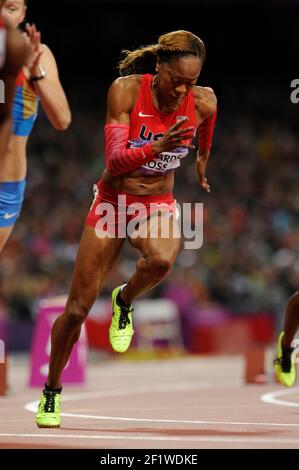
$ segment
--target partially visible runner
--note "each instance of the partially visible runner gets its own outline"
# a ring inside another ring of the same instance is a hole
[[[206,191],[211,191],[205,175],[206,164],[209,157],[216,116],[216,98],[212,89],[196,85],[205,59],[205,47],[203,41],[191,32],[181,30],[162,35],[157,44],[126,53],[126,58],[119,64],[122,77],[113,82],[108,93],[108,105],[105,129],[105,158],[106,168],[95,189],[95,198],[87,218],[78,253],[67,303],[63,314],[56,319],[52,331],[52,344],[48,378],[40,402],[36,420],[38,427],[60,427],[61,374],[70,356],[73,346],[80,336],[81,327],[119,254],[126,236],[132,245],[142,252],[134,274],[125,284],[115,288],[112,293],[112,320],[109,332],[110,342],[115,351],[122,353],[128,349],[133,335],[132,300],[156,286],[170,271],[180,248],[176,218],[176,204],[172,193],[175,169],[179,168],[181,159],[186,157],[196,135],[199,148],[197,156],[197,171],[200,186]],[[134,223],[145,236],[135,236],[128,227]],[[146,231],[152,223],[158,230],[154,237]]]
[[[1,15],[0,16],[0,92],[0,173],[1,175],[2,162],[7,148],[11,130],[11,109],[13,96],[15,88],[15,84],[17,76],[25,60],[25,41],[20,32],[11,29],[4,21]],[[0,12],[4,1],[5,0],[0,0]]]
[[[296,348],[292,347],[292,343],[299,328],[299,292],[297,292],[288,299],[284,320],[283,331],[280,332],[278,340],[277,351],[277,357],[274,362],[274,366],[276,378],[281,384],[287,387],[290,387],[294,385],[296,381]]]
[[[59,130],[66,130],[71,121],[71,115],[68,103],[58,75],[58,71],[55,59],[49,48],[40,42],[40,35],[35,26],[27,25],[26,30],[27,55],[25,65],[18,75],[12,110],[12,132],[9,142],[8,149],[3,159],[0,177],[0,252],[1,252],[20,214],[23,202],[26,183],[27,165],[26,149],[28,140],[38,113],[39,100],[52,126]],[[4,19],[16,31],[25,18],[26,8],[25,0],[5,0],[1,9],[1,14]]]

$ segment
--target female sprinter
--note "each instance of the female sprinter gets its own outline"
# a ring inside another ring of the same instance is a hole
[[[174,224],[175,204],[172,194],[174,172],[180,165],[180,159],[186,156],[194,136],[198,136],[199,149],[197,159],[197,169],[200,185],[206,191],[210,191],[205,175],[205,170],[210,151],[216,113],[216,100],[213,90],[196,85],[205,59],[205,48],[201,39],[187,31],[174,31],[160,37],[157,44],[126,53],[126,58],[119,64],[122,77],[112,83],[108,95],[108,105],[105,129],[105,156],[106,168],[96,188],[95,199],[88,216],[80,244],[68,299],[64,312],[54,323],[52,331],[52,346],[48,379],[43,392],[36,419],[38,427],[60,427],[60,413],[61,374],[68,360],[74,344],[79,338],[81,326],[88,314],[107,276],[119,254],[125,238],[119,235],[135,218],[126,209],[134,204],[144,208],[138,216],[139,226],[147,227],[153,220],[158,228],[156,237],[136,237],[128,232],[128,238],[132,245],[142,253],[137,263],[136,271],[126,284],[115,288],[112,294],[112,305],[113,315],[109,333],[112,347],[117,352],[127,351],[133,335],[132,312],[132,300],[155,286],[169,273],[179,251],[180,241],[172,228]],[[167,239],[159,235],[169,227],[171,233]],[[120,194],[125,202],[118,205]]]
[[[27,57],[25,64],[17,78],[16,87],[12,108],[12,134],[10,138],[7,151],[2,162],[0,176],[0,252],[1,252],[20,214],[24,197],[26,172],[27,172],[26,155],[27,142],[37,116],[39,101],[52,125],[59,130],[65,130],[71,122],[71,115],[66,97],[60,82],[55,59],[49,48],[45,45],[40,44],[40,33],[36,31],[35,26],[27,26],[26,31],[27,50],[31,50],[36,57]],[[17,29],[24,20],[27,8],[25,0],[5,0],[1,9],[1,15],[12,28]],[[39,53],[35,54],[38,48]]]

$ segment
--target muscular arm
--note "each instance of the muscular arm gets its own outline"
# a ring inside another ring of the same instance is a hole
[[[105,128],[105,162],[107,170],[114,176],[126,173],[138,168],[145,163],[153,158],[152,149],[152,143],[139,148],[127,148],[129,136],[130,122],[130,114],[134,107],[138,92],[139,87],[138,80],[133,76],[116,79],[111,86],[108,93],[107,114]]]
[[[3,80],[5,87],[5,102],[0,105],[0,162],[6,150],[11,130],[11,109],[17,75],[21,69],[25,59],[25,42],[20,32],[12,29],[7,28],[6,53],[6,57],[4,65],[0,72],[0,79]]]
[[[200,184],[205,191],[209,192],[210,189],[205,176],[207,162],[209,158],[212,144],[212,140],[217,116],[217,100],[212,88],[201,88],[201,92],[195,101],[199,115],[203,117],[203,120],[197,130],[197,140],[198,144],[197,159],[197,172]]]
[[[40,63],[44,68],[46,72],[46,77],[41,80],[33,82],[36,93],[40,97],[42,106],[49,120],[55,129],[60,130],[64,130],[69,127],[71,120],[71,113],[66,96],[60,81],[56,61],[50,49],[46,45],[42,45],[43,52],[40,59]],[[40,68],[36,67],[30,71],[32,76],[40,76]]]

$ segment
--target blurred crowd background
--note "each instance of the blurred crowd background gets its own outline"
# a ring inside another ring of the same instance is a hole
[[[204,244],[200,250],[181,250],[171,276],[146,297],[151,297],[188,298],[187,307],[218,306],[234,316],[251,315],[262,312],[273,316],[276,324],[280,324],[287,299],[299,286],[299,196],[298,173],[299,151],[298,116],[299,106],[290,102],[290,83],[296,76],[294,60],[298,36],[294,18],[299,11],[297,4],[266,4],[262,7],[245,5],[236,9],[221,2],[185,2],[183,16],[177,17],[178,2],[152,7],[147,17],[145,11],[133,20],[139,5],[122,2],[114,11],[109,4],[89,0],[84,2],[54,2],[46,6],[47,19],[40,3],[30,0],[28,20],[35,21],[42,32],[44,40],[54,51],[73,114],[73,122],[69,130],[63,133],[53,130],[41,111],[30,140],[28,182],[24,207],[13,234],[0,259],[0,315],[9,317],[11,322],[34,322],[38,302],[40,298],[67,293],[85,217],[92,201],[92,186],[99,178],[104,166],[103,143],[103,128],[105,113],[105,99],[109,84],[117,75],[116,65],[122,48],[133,48],[139,45],[154,42],[159,34],[174,29],[189,29],[204,39],[207,47],[207,60],[199,84],[213,86],[219,102],[219,111],[211,157],[208,164],[207,175],[212,191],[210,195],[202,192],[195,177],[195,153],[185,159],[176,175],[174,193],[178,202],[204,202]],[[113,287],[127,278],[133,272],[138,253],[126,243],[118,263],[106,283],[100,296],[109,296]],[[59,8],[69,15],[69,21],[63,22]],[[248,16],[250,26],[244,26],[244,15]]]

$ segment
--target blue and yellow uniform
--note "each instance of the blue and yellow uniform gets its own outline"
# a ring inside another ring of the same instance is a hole
[[[16,89],[12,109],[12,135],[23,137],[28,137],[31,132],[38,113],[39,99],[30,83],[27,79],[22,70],[17,78]],[[0,227],[8,227],[14,225],[20,214],[23,202],[26,183],[26,179],[21,181],[5,182],[0,182]]]
[[[30,83],[24,75],[22,70],[17,78],[15,95],[12,108],[12,117],[13,121],[12,134],[18,136],[28,137],[32,131],[34,123],[37,117],[38,109],[39,99]]]

